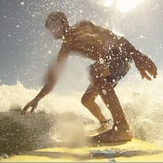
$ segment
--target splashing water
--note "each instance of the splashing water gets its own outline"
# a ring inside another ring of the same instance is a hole
[[[21,83],[18,83],[12,86],[4,85],[0,85],[0,106],[1,110],[0,119],[0,131],[1,135],[0,140],[1,144],[0,149],[0,153],[8,153],[6,154],[18,153],[22,151],[54,146],[57,145],[57,139],[65,139],[65,145],[73,146],[75,144],[81,145],[85,143],[84,136],[84,131],[89,129],[98,127],[99,123],[84,106],[80,103],[80,99],[83,94],[80,92],[68,95],[59,95],[52,93],[41,100],[34,114],[27,114],[24,116],[20,115],[20,111],[25,105],[28,102],[35,97],[39,90],[29,89],[24,88]],[[163,131],[161,130],[163,126],[163,122],[162,118],[163,114],[162,109],[163,105],[162,101],[163,97],[161,90],[163,89],[162,81],[163,77],[159,77],[159,78],[151,82],[143,80],[140,84],[135,85],[130,82],[125,82],[118,86],[115,90],[119,98],[125,113],[126,117],[135,136],[136,137],[158,145],[163,146],[162,139]],[[100,106],[103,112],[107,118],[111,118],[110,112],[107,109],[102,102],[102,101],[99,97],[95,100]],[[62,135],[66,135],[66,138]],[[83,142],[80,144],[77,142]]]

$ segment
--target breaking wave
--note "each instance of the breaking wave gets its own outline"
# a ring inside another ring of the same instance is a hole
[[[8,86],[10,85],[1,85],[0,88],[0,131],[1,135],[0,140],[0,153],[16,154],[22,151],[32,150],[40,148],[51,147],[57,144],[57,140],[61,139],[58,134],[62,131],[62,135],[64,135],[68,138],[69,133],[73,134],[73,141],[69,141],[69,145],[74,143],[81,143],[82,139],[78,138],[80,134],[86,130],[97,127],[99,124],[97,120],[91,114],[80,102],[82,92],[78,92],[64,95],[58,95],[53,92],[41,100],[34,114],[29,113],[24,116],[20,115],[20,111],[26,104],[28,102],[35,97],[39,90],[29,89],[25,88],[19,81],[16,85]],[[161,90],[163,90],[163,77],[160,76],[151,82],[143,80],[142,79],[139,85],[139,79],[137,84],[133,83],[130,81],[124,82],[115,89],[124,110],[127,119],[133,132],[135,137],[139,138],[163,147],[162,137],[163,133],[163,114],[162,110],[163,106],[163,94]],[[110,112],[107,110],[99,96],[96,101],[100,106],[103,112],[107,118],[111,118]]]

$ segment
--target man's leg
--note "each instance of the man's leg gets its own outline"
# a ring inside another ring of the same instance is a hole
[[[114,79],[114,76],[113,77],[111,73],[110,75],[110,71],[108,68],[106,64],[104,64],[94,63],[93,65],[89,66],[90,76],[91,85],[88,88],[85,94],[83,95],[82,100],[83,105],[87,107],[91,112],[96,117],[98,118],[100,122],[106,121],[105,117],[101,114],[101,110],[97,104],[94,101],[98,94],[100,95],[104,102],[107,108],[109,108],[111,113],[113,117],[113,122],[118,125],[119,121],[127,123],[125,119],[125,117],[118,99],[113,88],[114,87],[115,87],[117,83],[116,78]],[[113,83],[113,78],[114,80],[114,82]]]
[[[95,88],[93,84],[90,84],[88,88],[84,94],[81,100],[82,104],[98,119],[100,123],[101,123],[106,121],[106,118],[104,116],[101,112],[101,110],[99,106],[95,103],[95,99],[98,95],[99,94],[97,89]]]
[[[101,125],[98,129],[95,130],[98,132],[103,132],[108,130],[112,128],[111,127],[106,119],[102,113],[100,108],[95,102],[95,98],[97,97],[98,93],[97,89],[95,88],[93,84],[90,84],[90,85],[83,96],[81,100],[82,104],[98,119]]]
[[[102,99],[107,107],[110,111],[112,115],[114,124],[112,129],[104,133],[97,135],[99,136],[92,137],[92,141],[98,143],[96,142],[106,143],[116,141],[120,141],[131,140],[132,136],[129,126],[127,122],[121,106],[117,96],[111,84],[107,82],[107,79],[101,78],[96,82],[96,84],[95,86],[99,93]]]

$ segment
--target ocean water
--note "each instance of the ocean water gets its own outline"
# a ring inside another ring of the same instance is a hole
[[[74,144],[81,145],[86,142],[81,135],[86,131],[91,130],[99,126],[97,119],[91,115],[91,114],[80,102],[83,92],[76,92],[68,94],[56,94],[54,91],[41,100],[38,106],[33,114],[28,113],[25,115],[20,115],[20,110],[32,99],[37,95],[40,89],[27,89],[19,82],[15,85],[10,86],[4,84],[0,86],[0,151],[1,155],[5,153],[9,154],[17,154],[23,151],[27,151],[40,148],[51,147],[59,144],[58,142],[66,137],[66,145],[73,146]],[[118,86],[115,89],[120,101],[126,116],[126,118],[133,132],[135,137],[163,147],[163,110],[162,112],[163,104],[163,83],[162,85],[163,77],[160,72],[157,79],[152,81],[142,80],[137,80],[140,76],[136,76],[131,80],[126,80]],[[99,96],[96,101],[100,106],[107,119],[112,118],[110,113],[103,103]]]

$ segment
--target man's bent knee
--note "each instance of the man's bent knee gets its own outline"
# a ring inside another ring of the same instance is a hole
[[[91,105],[93,101],[94,103],[94,99],[89,99],[91,98],[86,95],[82,95],[84,96],[81,98],[81,103],[86,107],[92,106]]]
[[[85,95],[83,95],[83,97],[81,99],[81,103],[85,106],[87,107],[89,104],[89,100],[87,99]]]

